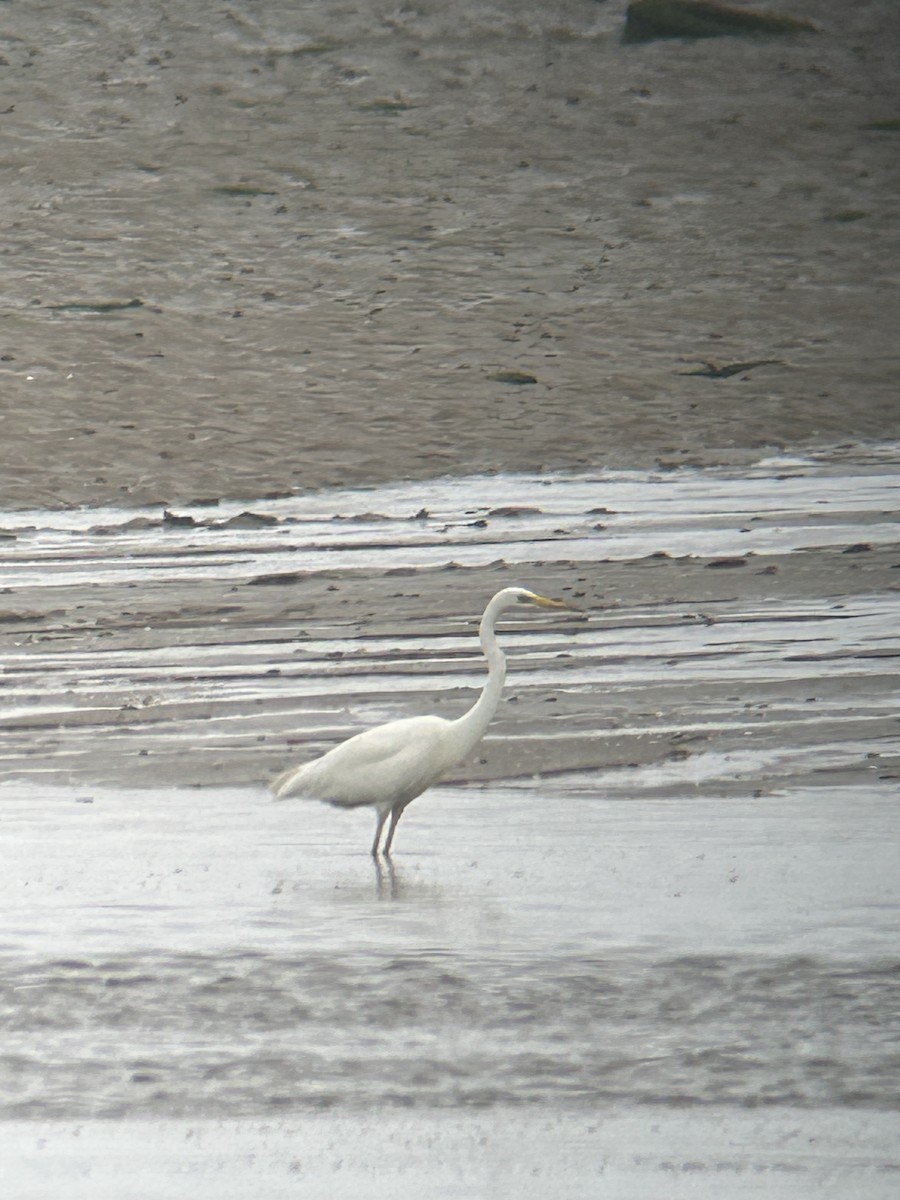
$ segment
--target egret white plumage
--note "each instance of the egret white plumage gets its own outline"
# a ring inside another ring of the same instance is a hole
[[[565,601],[547,598],[523,588],[508,587],[495,594],[484,611],[479,627],[480,643],[488,663],[488,678],[478,699],[468,711],[454,721],[432,715],[394,720],[351,737],[318,758],[282,773],[271,785],[276,798],[300,797],[322,801],[339,807],[352,808],[369,805],[376,809],[376,830],[371,852],[377,858],[382,830],[391,817],[382,853],[389,857],[398,821],[409,803],[469,755],[483,736],[499,704],[506,673],[506,659],[496,640],[494,625],[501,612],[522,604],[554,609],[570,607]]]

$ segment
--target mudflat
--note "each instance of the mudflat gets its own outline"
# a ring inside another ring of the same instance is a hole
[[[280,2],[252,12],[192,0],[175,11],[153,2],[124,18],[101,7],[71,10],[38,0],[5,14],[3,309],[0,331],[0,507],[172,503],[487,471],[746,461],[747,450],[900,436],[896,383],[898,169],[895,78],[899,19],[895,4],[791,1],[790,14],[816,22],[815,34],[622,45],[624,3],[577,2],[342,10]]]

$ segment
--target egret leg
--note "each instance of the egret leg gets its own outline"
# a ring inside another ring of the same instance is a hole
[[[405,806],[399,805],[390,810],[391,820],[383,852],[385,855],[389,855],[395,831]]]
[[[390,810],[386,808],[378,810],[377,815],[376,829],[371,851],[372,857],[377,857],[378,853],[380,839],[382,831]]]

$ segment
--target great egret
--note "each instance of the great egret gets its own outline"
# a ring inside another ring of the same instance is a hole
[[[390,825],[382,852],[388,857],[398,822],[407,805],[471,752],[482,737],[497,708],[505,678],[506,660],[495,638],[494,625],[501,612],[521,604],[550,608],[570,608],[566,601],[550,599],[518,587],[508,587],[495,594],[484,611],[479,628],[480,642],[488,664],[488,678],[476,703],[455,721],[432,715],[395,720],[349,738],[320,757],[282,774],[270,785],[277,799],[299,796],[347,808],[371,805],[377,810],[376,828],[371,854],[377,858],[382,829],[390,815]]]

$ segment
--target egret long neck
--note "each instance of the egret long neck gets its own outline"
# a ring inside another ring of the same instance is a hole
[[[467,752],[475,746],[484,734],[498,706],[506,676],[506,660],[494,636],[494,622],[500,610],[490,603],[483,616],[479,628],[481,646],[488,663],[488,678],[476,703],[455,724]]]

